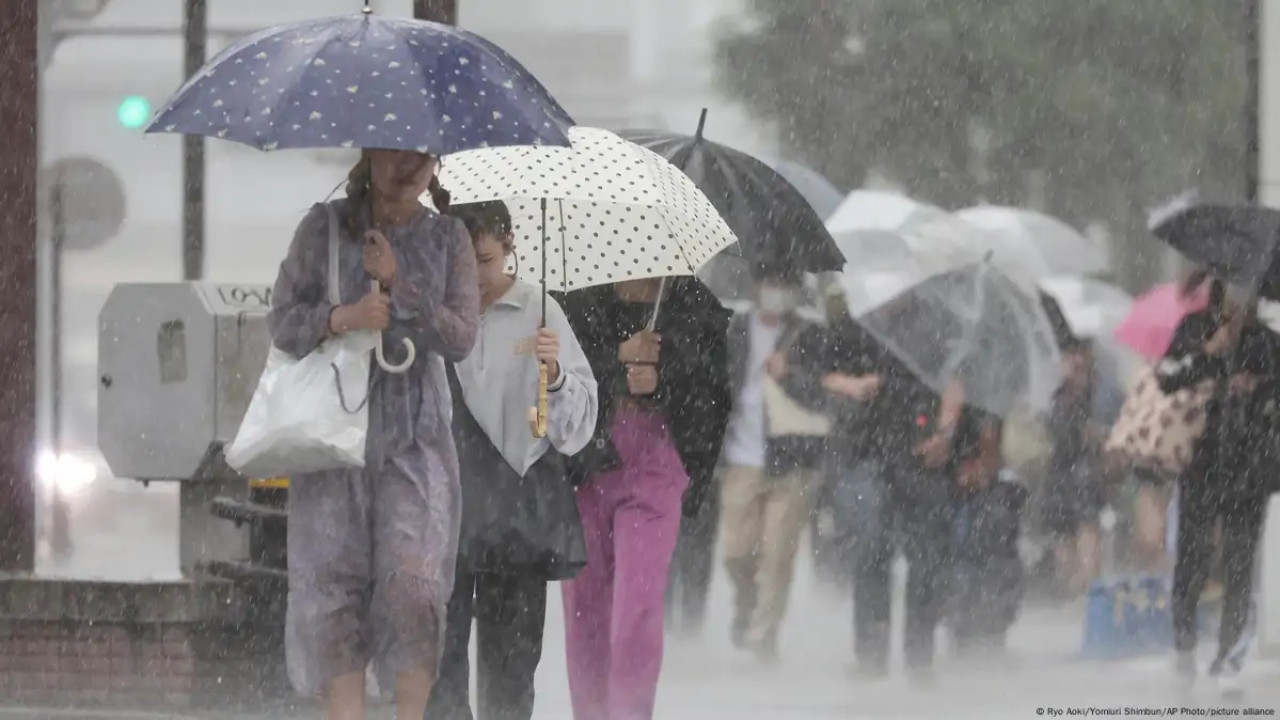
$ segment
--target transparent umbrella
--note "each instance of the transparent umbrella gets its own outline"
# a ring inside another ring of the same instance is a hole
[[[1111,335],[1130,313],[1134,302],[1133,297],[1119,287],[1098,279],[1075,276],[1054,276],[1040,280],[1040,287],[1055,298],[1074,334],[1083,338],[1095,339]]]
[[[878,191],[858,190],[849,194],[827,221],[827,227],[850,264],[846,268],[861,272],[913,272],[922,277],[949,271],[982,259],[988,250],[979,231],[945,210],[898,194]]]
[[[857,317],[858,321],[890,349],[923,382],[941,394],[955,378],[963,381],[967,403],[1004,417],[1021,406],[1036,410],[1047,409],[1060,378],[1059,356],[1053,330],[1041,304],[1039,292],[1015,281],[988,259],[933,276],[890,296],[887,300]]]
[[[1108,264],[1106,254],[1088,238],[1059,219],[1028,209],[1001,206],[983,205],[957,211],[956,216],[983,231],[995,254],[997,264],[1039,277],[1077,274],[1086,275],[1106,271]]]

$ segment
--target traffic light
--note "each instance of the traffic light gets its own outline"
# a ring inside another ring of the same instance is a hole
[[[124,98],[117,107],[117,118],[121,125],[128,129],[137,129],[146,125],[151,118],[151,107],[149,101],[144,97],[135,95]]]

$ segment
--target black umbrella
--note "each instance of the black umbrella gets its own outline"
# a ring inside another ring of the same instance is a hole
[[[1150,229],[1155,236],[1175,248],[1191,260],[1208,268],[1213,275],[1271,299],[1280,299],[1280,271],[1276,266],[1275,258],[1280,235],[1280,211],[1255,205],[1197,204],[1175,208],[1152,219]]]
[[[845,259],[819,216],[801,193],[780,174],[763,162],[747,154],[704,139],[702,134],[707,112],[703,110],[695,135],[689,136],[656,131],[625,130],[618,133],[623,138],[654,151],[685,172],[710,200],[739,239],[739,254],[743,256],[748,267],[815,273],[840,270],[845,265]]]
[[[1065,349],[1077,345],[1080,341],[1074,333],[1068,321],[1057,300],[1049,294],[1041,290],[1039,293],[1041,306],[1052,330],[1055,341],[1060,349]]]

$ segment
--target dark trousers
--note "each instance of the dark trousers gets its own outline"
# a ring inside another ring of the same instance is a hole
[[[711,483],[704,502],[697,516],[693,518],[682,518],[678,539],[670,570],[670,576],[665,597],[666,615],[669,625],[686,632],[695,633],[701,630],[705,617],[714,565],[716,540],[720,516],[719,483]]]
[[[447,610],[448,618],[445,643],[439,672],[424,720],[471,720],[469,644],[473,619],[478,624],[478,720],[530,720],[534,703],[534,676],[541,657],[546,608],[547,584],[544,579],[514,572],[509,574],[469,573],[459,569]]]
[[[891,569],[896,539],[908,564],[904,649],[906,664],[910,669],[923,669],[932,666],[935,650],[935,635],[945,599],[947,558],[950,539],[950,509],[945,498],[933,498],[899,491],[876,477],[877,483],[867,482],[857,495],[864,506],[858,513],[864,522],[856,532],[854,551],[854,615],[855,655],[860,665],[875,670],[886,668],[889,656],[891,605]],[[930,481],[946,482],[940,474]]]
[[[1225,594],[1219,631],[1218,660],[1236,659],[1243,654],[1246,629],[1250,620],[1254,563],[1265,515],[1266,497],[1248,498],[1221,492],[1221,477],[1205,477],[1179,483],[1177,543],[1172,598],[1172,609],[1176,646],[1179,651],[1190,651],[1195,648],[1197,637],[1196,624],[1198,603],[1211,570],[1213,547],[1214,525],[1220,518],[1222,523],[1221,569]]]

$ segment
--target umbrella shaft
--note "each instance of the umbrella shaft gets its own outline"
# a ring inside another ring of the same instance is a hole
[[[414,0],[413,9],[415,19],[430,21],[451,25],[457,25],[458,9],[457,0]]]
[[[205,195],[205,139],[198,135],[186,135],[183,140],[183,243],[182,250],[184,280],[200,280],[203,276],[205,231],[204,203]],[[207,25],[207,0],[186,0],[184,22],[185,76],[189,78],[198,73],[206,61]]]

